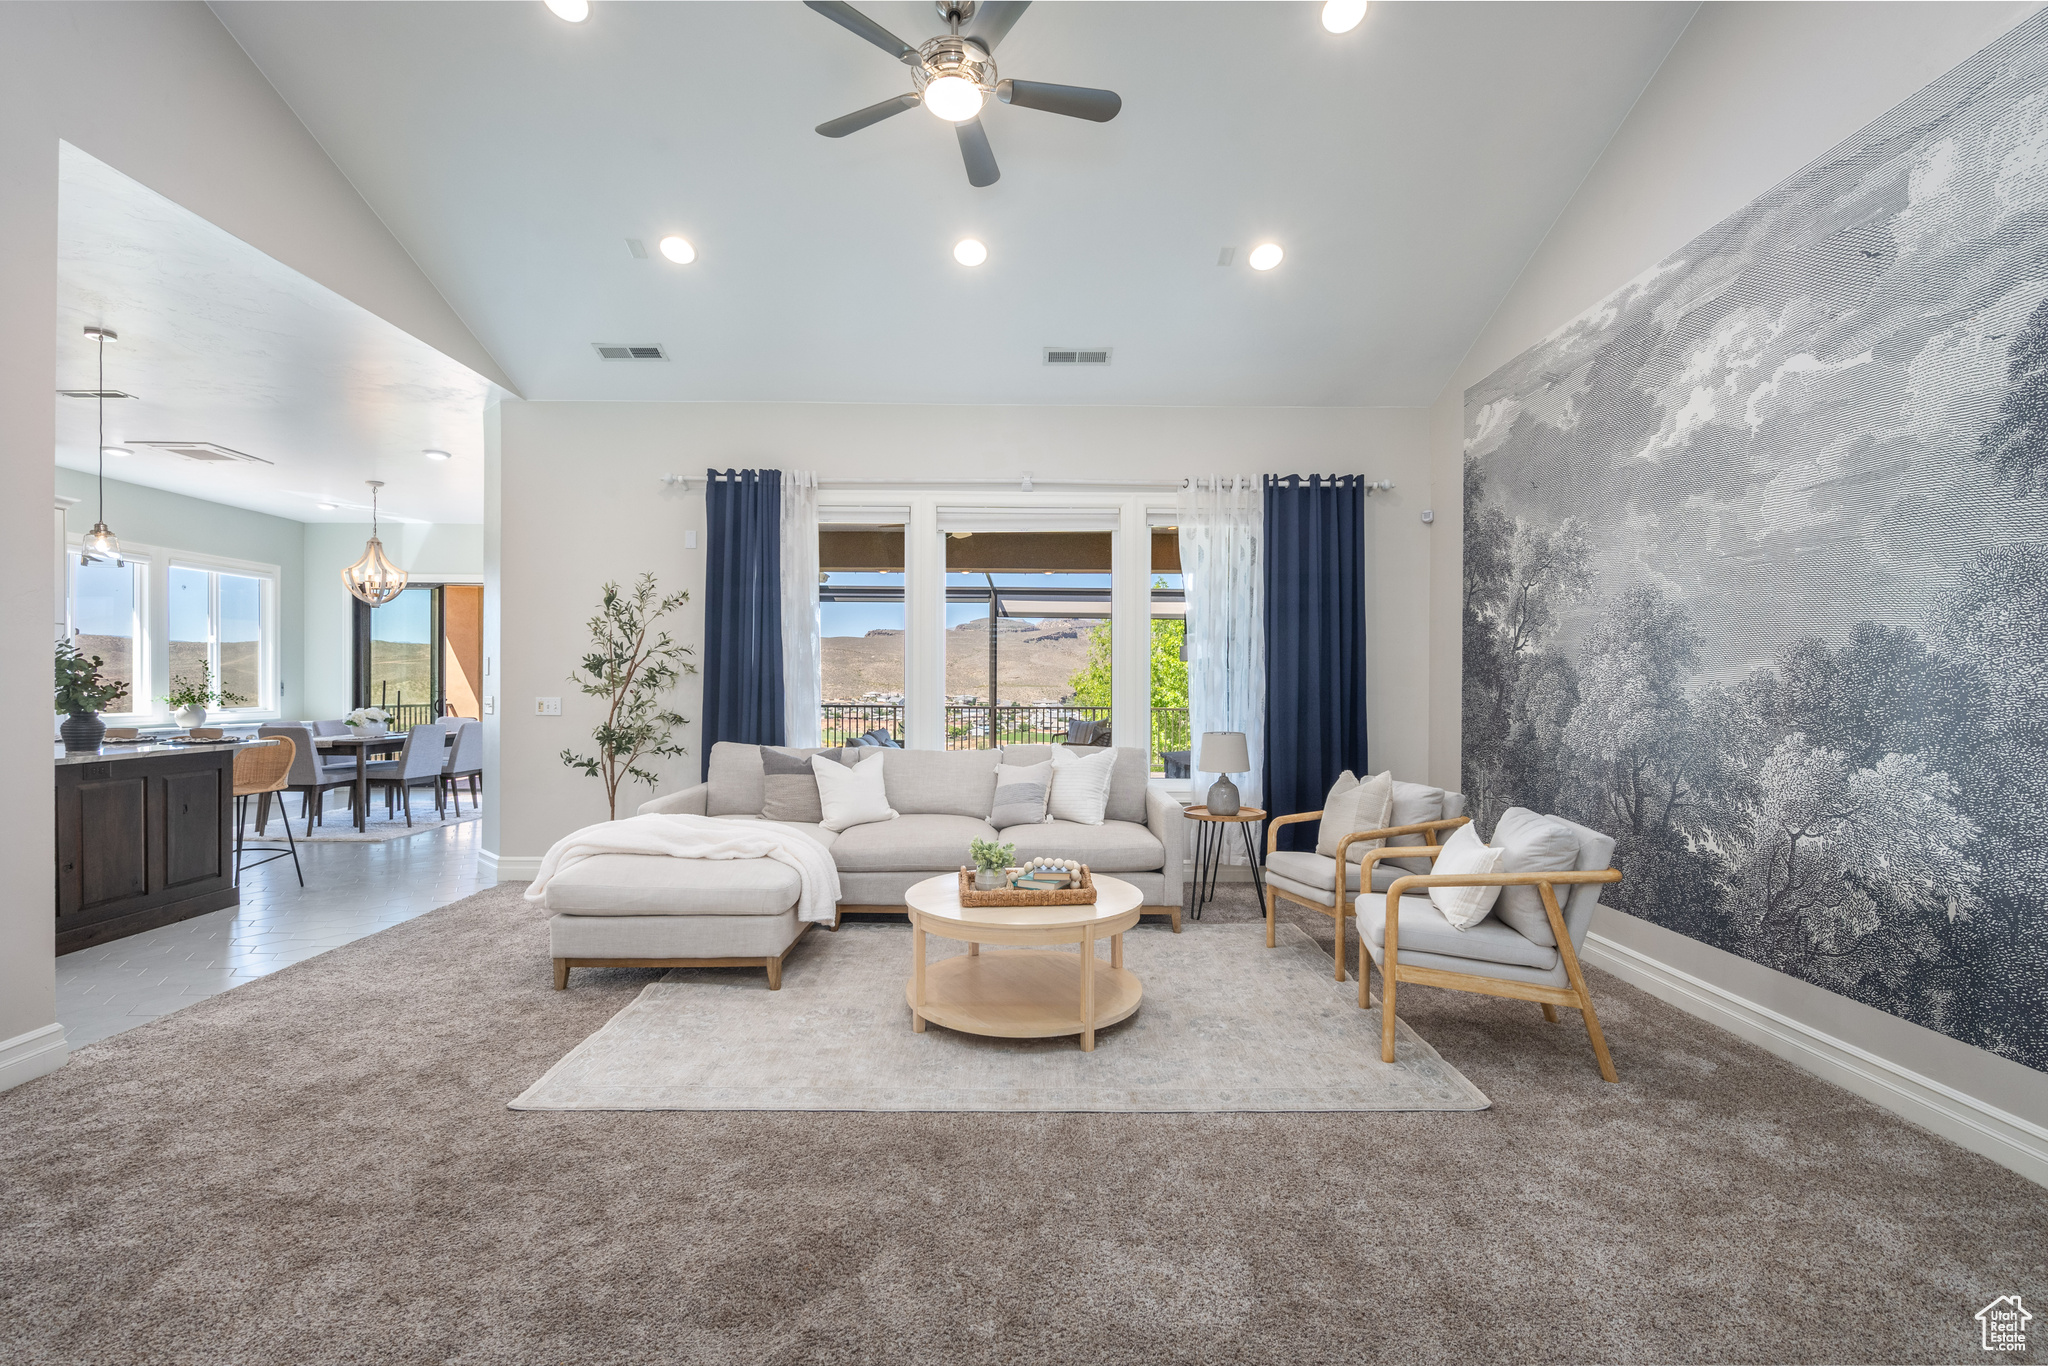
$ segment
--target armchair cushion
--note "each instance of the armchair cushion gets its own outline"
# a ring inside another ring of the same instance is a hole
[[[1388,820],[1390,827],[1447,819],[1445,790],[1425,785],[1397,781],[1393,782],[1392,802]],[[1420,833],[1392,837],[1388,842],[1392,846],[1419,845],[1429,843]],[[1429,859],[1401,861],[1398,866],[1407,872],[1427,872],[1431,870]]]
[[[1289,883],[1316,888],[1327,895],[1322,902],[1325,906],[1334,904],[1334,885],[1335,859],[1307,851],[1276,851],[1265,858],[1269,875],[1278,874]],[[1382,859],[1373,866],[1371,889],[1383,893],[1406,871]],[[1353,860],[1347,867],[1346,889],[1354,893],[1360,890],[1359,863]]]
[[[1470,823],[1457,828],[1446,842],[1433,867],[1433,872],[1440,875],[1492,874],[1500,871],[1502,851],[1483,842]],[[1464,931],[1487,919],[1502,890],[1498,885],[1474,886],[1430,886],[1427,891],[1431,902],[1451,925]]]
[[[1392,811],[1394,781],[1389,771],[1359,781],[1347,769],[1332,787],[1324,805],[1315,853],[1334,860],[1343,837],[1356,832],[1381,829],[1393,823],[1388,819]],[[1362,840],[1351,844],[1346,856],[1353,861],[1362,861],[1366,850],[1382,846],[1384,840]]]
[[[1432,954],[1459,959],[1515,965],[1547,971],[1559,963],[1556,947],[1534,944],[1507,925],[1490,917],[1462,930],[1455,928],[1426,895],[1405,895],[1399,899],[1398,942],[1402,963],[1410,962],[1410,954]],[[1357,907],[1358,930],[1368,943],[1380,951],[1373,956],[1383,958],[1385,942],[1386,896],[1362,898]]]
[[[1580,835],[1565,822],[1518,807],[1503,813],[1495,827],[1491,844],[1502,851],[1501,873],[1567,872],[1577,867],[1580,855]],[[1551,946],[1556,943],[1538,887],[1531,885],[1503,886],[1493,914],[1534,943]]]

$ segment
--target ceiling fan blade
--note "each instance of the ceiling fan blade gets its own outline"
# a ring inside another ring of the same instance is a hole
[[[992,52],[1003,39],[1029,6],[1030,0],[984,0],[976,6],[972,19],[961,30],[963,36],[976,39]]]
[[[917,94],[906,93],[818,125],[815,131],[824,136],[834,138],[842,137],[919,105],[921,99]]]
[[[916,51],[848,3],[842,3],[837,0],[804,0],[807,6],[881,49],[900,61],[910,64],[916,61]]]
[[[970,184],[976,187],[984,187],[994,184],[1001,176],[985,131],[977,118],[955,124],[956,133]]]
[[[1111,121],[1121,110],[1121,99],[1114,91],[1020,80],[1005,79],[998,82],[996,89],[997,98],[1004,103],[1099,122]]]

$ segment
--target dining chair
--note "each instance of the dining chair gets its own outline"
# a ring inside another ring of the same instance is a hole
[[[393,796],[402,797],[406,822],[411,828],[410,792],[416,786],[431,786],[435,789],[437,817],[441,811],[441,785],[446,746],[445,732],[439,725],[421,725],[409,730],[397,759],[372,762],[367,765],[367,779],[374,786],[384,786],[387,799],[387,816],[391,815]]]
[[[453,801],[456,816],[461,816],[459,782],[467,779],[474,805],[479,801],[482,757],[482,729],[480,720],[468,719],[455,726],[455,737],[444,765],[442,777],[448,794]]]
[[[236,800],[235,878],[238,885],[241,871],[289,856],[294,863],[300,886],[304,886],[303,872],[297,857],[289,819],[284,822],[287,845],[287,851],[276,851],[251,863],[245,861],[246,851],[252,847],[264,851],[274,851],[274,845],[251,845],[246,837],[248,799],[254,795],[261,799],[264,815],[270,795],[283,791],[288,784],[296,753],[296,745],[290,737],[280,737],[269,743],[253,744],[236,750],[233,763],[233,794]]]
[[[347,755],[345,765],[334,763],[319,752],[309,725],[302,723],[281,722],[258,727],[258,737],[289,740],[296,749],[285,791],[301,793],[307,834],[311,836],[315,823],[324,824],[324,796],[327,791],[342,788],[353,789],[354,759]],[[270,799],[266,793],[259,803],[257,822],[259,838],[266,833]]]

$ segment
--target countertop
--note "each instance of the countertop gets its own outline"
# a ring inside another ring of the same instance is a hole
[[[107,762],[177,753],[207,752],[237,749],[258,741],[244,740],[223,740],[198,744],[171,744],[145,741],[130,743],[106,743],[96,752],[66,752],[60,741],[53,743],[55,765],[60,766]],[[266,739],[259,743],[272,743]]]

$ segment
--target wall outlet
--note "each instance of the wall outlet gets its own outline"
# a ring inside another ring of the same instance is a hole
[[[562,714],[561,699],[557,697],[536,697],[536,715],[549,716],[558,716]]]

